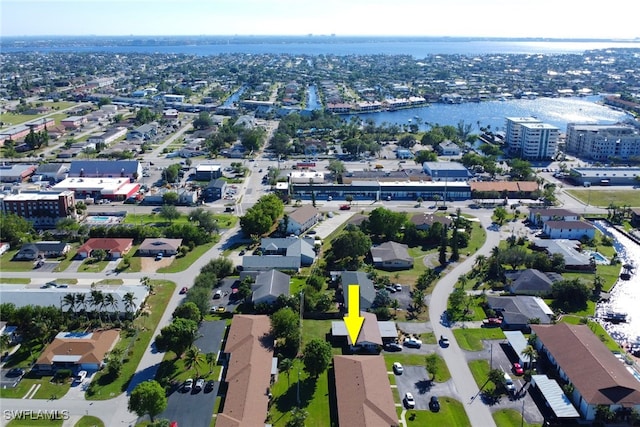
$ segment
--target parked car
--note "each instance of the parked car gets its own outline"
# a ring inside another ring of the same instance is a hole
[[[222,293],[221,290],[216,290],[213,296],[213,299],[220,299],[222,297]]]
[[[394,352],[402,351],[402,347],[400,344],[393,342],[392,343],[388,343],[384,345],[384,349],[387,351]]]
[[[399,362],[394,362],[393,365],[393,369],[394,373],[398,375],[402,374],[404,369],[403,368],[402,364]]]
[[[156,261],[164,259],[163,258],[163,254],[164,253],[160,252],[156,255],[156,258],[155,256]]]
[[[194,386],[194,391],[198,392],[204,388],[204,379],[197,379]]]
[[[186,380],[185,381],[182,388],[183,392],[189,392],[192,390],[193,386],[193,379],[190,378]]]
[[[25,372],[23,369],[19,368],[12,368],[7,372],[6,376],[10,378],[21,377],[23,376]]]
[[[402,290],[402,285],[400,284],[395,284],[394,287],[396,292],[401,292]]]
[[[385,287],[385,290],[390,293],[395,293],[396,291],[395,287],[391,285],[389,285]]]
[[[217,313],[224,313],[226,310],[227,309],[223,306],[212,306],[210,310],[211,315],[212,314]]]
[[[504,372],[505,385],[505,389],[510,393],[514,393],[516,389],[512,379],[509,375],[508,373]]]
[[[520,364],[521,363],[516,362],[514,363],[513,364],[513,372],[517,375],[522,375],[524,374],[524,370]]]
[[[74,379],[74,383],[80,383],[84,381],[87,375],[87,371],[83,370],[80,370]]]
[[[342,210],[350,210],[351,208],[351,206],[347,204],[342,204],[344,205],[340,205],[339,209]]]
[[[186,287],[182,287],[179,292],[179,294],[186,294],[188,292],[188,288]]]
[[[215,382],[212,380],[208,380],[210,381],[207,381],[204,388],[204,392],[207,393],[211,392],[213,390]]]
[[[430,410],[434,412],[438,412],[440,409],[440,404],[437,396],[432,396],[430,399],[429,406]]]
[[[502,319],[495,317],[489,317],[491,318],[484,319],[483,322],[483,326],[488,327],[496,327],[501,326],[502,322]]]
[[[440,343],[442,347],[448,347],[450,343],[447,337],[443,335],[441,335],[440,338]]]
[[[408,392],[406,393],[405,394],[404,400],[405,406],[409,409],[413,409],[415,406],[415,401],[413,396],[412,393]]]
[[[412,348],[420,348],[422,344],[422,341],[418,339],[414,338],[405,338],[404,342],[404,346]]]

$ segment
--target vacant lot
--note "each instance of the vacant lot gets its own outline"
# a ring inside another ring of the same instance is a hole
[[[597,190],[585,189],[583,190],[566,190],[566,192],[583,203],[593,206],[603,207],[607,207],[612,204],[619,206],[640,207],[640,190],[614,190],[610,189],[604,190]]]

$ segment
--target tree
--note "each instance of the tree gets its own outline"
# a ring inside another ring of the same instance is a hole
[[[305,427],[306,418],[308,417],[307,411],[301,408],[295,407],[290,411],[291,416],[284,427]]]
[[[282,372],[287,373],[287,377],[288,387],[290,386],[290,378],[289,373],[291,369],[293,366],[293,361],[288,358],[284,358],[280,360],[278,367],[278,369]]]
[[[197,323],[192,320],[179,318],[175,318],[172,323],[162,329],[159,335],[155,337],[156,348],[160,351],[173,351],[176,355],[176,359],[181,358],[186,349],[192,346],[196,339],[198,330]]]
[[[329,170],[337,176],[340,176],[345,173],[346,169],[344,164],[341,160],[333,159],[329,161],[329,164],[327,168]]]
[[[327,369],[331,361],[332,355],[331,350],[331,346],[327,341],[316,338],[313,339],[305,346],[303,358],[305,369],[310,375],[316,378]]]
[[[164,204],[161,208],[159,214],[162,218],[168,221],[172,222],[180,217],[181,214],[175,206],[168,204]],[[177,197],[177,193],[168,192],[163,195],[163,197],[169,194],[175,194]]]
[[[499,206],[494,209],[494,211],[493,215],[496,221],[501,226],[504,222],[508,213],[504,207],[500,206]]]
[[[447,261],[447,256],[446,256],[448,240],[447,237],[447,230],[444,226],[442,229],[440,240],[439,253],[439,263],[442,265],[446,265]]]
[[[589,286],[577,278],[555,282],[552,286],[552,294],[556,300],[555,302],[558,306],[568,312],[577,311],[586,308],[590,292]]]
[[[164,411],[167,406],[167,397],[164,389],[156,380],[152,380],[148,381],[145,381],[137,385],[131,393],[128,404],[128,409],[141,417],[148,414],[152,422],[154,421],[154,417]]]
[[[15,214],[0,212],[0,236],[2,236],[2,240],[8,243],[13,247],[18,246],[23,243],[31,241],[32,236],[35,232],[31,223],[25,219]]]
[[[62,300],[62,308],[66,308],[68,309],[67,313],[72,313],[75,317],[76,311],[76,301],[75,294],[71,293],[69,293],[64,296]]]
[[[199,367],[206,363],[206,356],[196,347],[192,345],[185,353],[184,360],[185,367],[189,370],[194,368],[196,372],[196,377],[199,377]]]
[[[488,374],[488,381],[489,381],[493,383],[496,389],[500,388],[505,386],[506,382],[503,371],[499,369],[491,369]]]
[[[203,111],[199,113],[198,117],[193,121],[193,127],[196,129],[207,129],[213,126],[213,121],[210,116],[209,113]]]
[[[164,206],[171,206],[176,205],[179,200],[179,196],[177,192],[173,191],[166,191],[162,196],[163,207]]]
[[[199,227],[206,231],[210,233],[214,232],[218,230],[218,224],[214,214],[210,211],[208,211],[202,208],[198,208],[190,212],[189,217],[192,222],[197,222]]]
[[[538,357],[538,353],[533,345],[528,345],[522,350],[521,354],[529,359],[530,366],[533,367]]]
[[[274,312],[271,317],[271,332],[276,339],[281,338],[286,339],[292,337],[298,338],[299,334],[299,317],[290,307],[285,307]]]
[[[152,122],[152,121],[156,120],[157,116],[157,114],[153,112],[147,107],[142,107],[136,114],[136,116],[135,120],[136,124],[140,125]]]
[[[200,310],[197,305],[193,302],[186,302],[178,306],[174,311],[172,315],[174,319],[177,318],[189,319],[195,322],[200,322],[202,319],[202,314]]]
[[[425,367],[427,371],[430,375],[431,377],[431,381],[434,381],[436,377],[438,369],[438,358],[437,354],[433,353],[431,353],[425,357]]]
[[[368,253],[371,247],[371,239],[359,229],[353,229],[341,233],[332,243],[332,248],[331,250],[334,257],[338,260],[349,258],[356,259]]]
[[[126,311],[128,316],[133,317],[133,312],[135,308],[135,299],[136,299],[135,295],[131,292],[127,292],[123,297],[123,299],[124,307]]]

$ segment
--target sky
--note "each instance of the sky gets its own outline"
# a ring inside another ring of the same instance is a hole
[[[358,35],[509,37],[601,38],[633,39],[640,36],[640,28],[637,24],[637,13],[633,13],[633,0],[399,0],[84,0],[0,0],[0,36],[88,35],[323,35],[334,34],[339,36]]]

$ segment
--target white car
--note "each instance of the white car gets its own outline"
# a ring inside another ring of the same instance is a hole
[[[192,390],[193,386],[193,379],[190,378],[186,380],[183,385],[183,392],[189,392]]]
[[[80,370],[82,371],[79,371],[76,377],[74,378],[74,382],[77,383],[82,383],[85,379],[87,375],[87,371],[83,370]]]
[[[415,407],[415,401],[413,396],[412,393],[408,392],[405,395],[404,400],[405,406],[409,409],[411,409]]]
[[[195,383],[194,390],[197,392],[203,389],[205,384],[204,379],[197,379]]]
[[[399,375],[403,373],[403,367],[401,363],[399,362],[394,362],[393,365],[393,370],[395,373],[395,374]]]
[[[404,346],[414,348],[420,348],[422,344],[422,341],[418,339],[414,338],[405,338],[404,343],[403,341]]]

